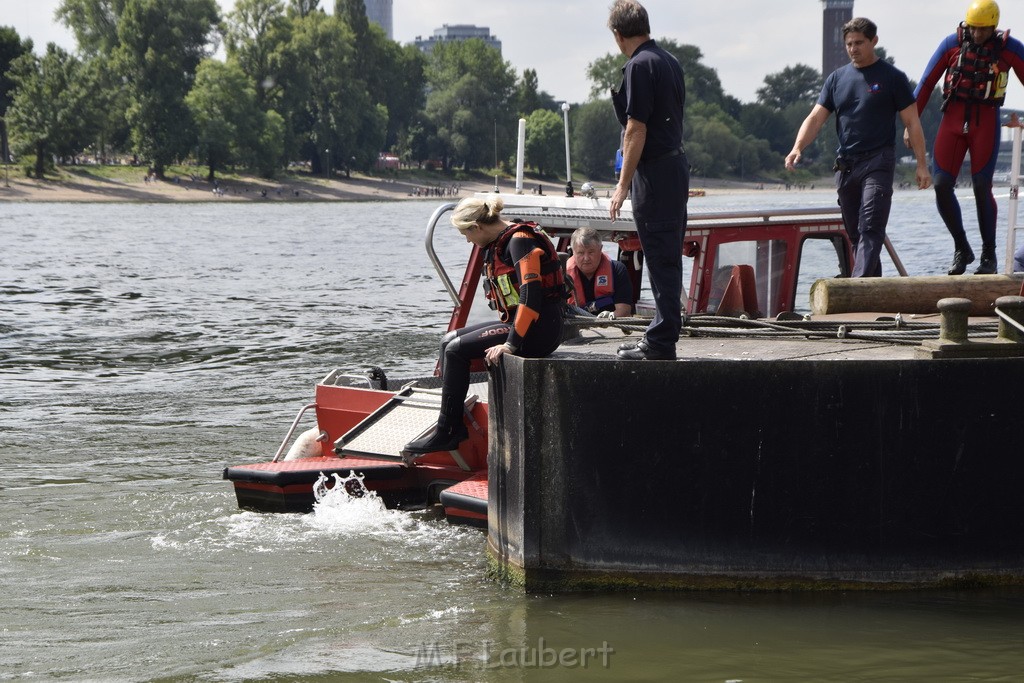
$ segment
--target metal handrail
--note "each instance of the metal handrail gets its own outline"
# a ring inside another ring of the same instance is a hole
[[[425,237],[425,245],[428,256],[453,302],[457,307],[460,303],[458,293],[452,282],[440,261],[434,248],[433,243],[434,232],[437,224],[440,219],[445,213],[454,209],[457,204],[449,202],[441,205],[435,210],[429,219]]]
[[[315,403],[310,403],[301,408],[299,412],[283,440],[281,445],[273,457],[272,462],[277,462],[284,451],[300,420],[306,411],[312,408],[316,408],[317,404]]]

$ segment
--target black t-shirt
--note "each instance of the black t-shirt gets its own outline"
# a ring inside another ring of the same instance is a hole
[[[682,147],[683,120],[685,103],[685,86],[682,68],[675,57],[657,45],[654,40],[649,40],[638,47],[623,69],[623,83],[621,88],[625,97],[625,115],[647,125],[647,135],[641,159],[646,160],[657,158]]]
[[[851,63],[836,70],[826,79],[817,103],[836,115],[836,128],[839,139],[839,148],[837,152],[841,155],[856,155],[894,146],[896,135],[896,117],[898,113],[915,102],[913,92],[904,73],[881,58],[869,66],[859,69]]]

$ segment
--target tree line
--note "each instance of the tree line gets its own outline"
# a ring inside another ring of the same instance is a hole
[[[215,0],[61,0],[56,17],[73,32],[78,48],[73,54],[51,43],[41,55],[12,28],[0,26],[0,135],[3,144],[38,178],[56,161],[68,162],[86,154],[100,162],[125,153],[162,178],[169,164],[188,162],[204,166],[211,181],[218,171],[240,167],[270,178],[296,160],[317,174],[371,170],[384,150],[413,165],[434,165],[443,170],[512,168],[518,118],[527,118],[526,164],[541,175],[557,173],[564,163],[563,121],[555,98],[540,89],[536,70],[519,73],[497,51],[478,39],[437,43],[429,55],[387,39],[382,30],[367,20],[364,0],[335,0],[333,14],[325,13],[318,0],[238,0],[233,11],[222,16]],[[663,38],[657,41],[681,61],[688,88],[684,138],[694,174],[706,177],[737,176],[748,179],[777,176],[797,129],[821,89],[822,75],[803,63],[766,76],[754,103],[743,103],[725,92],[715,70],[703,63],[700,48]],[[619,85],[624,56],[610,53],[591,61],[586,74],[592,85],[589,101],[569,107],[573,167],[591,179],[611,179],[620,132],[610,101],[610,89]],[[826,132],[805,154],[819,174],[830,165],[836,137]],[[212,56],[223,45],[225,60]]]

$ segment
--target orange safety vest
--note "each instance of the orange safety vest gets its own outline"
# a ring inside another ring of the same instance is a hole
[[[593,312],[614,304],[614,281],[612,265],[607,255],[602,253],[593,278],[594,284],[594,300],[590,303],[593,307]],[[570,296],[569,303],[589,310],[582,285],[582,276],[575,262],[575,257],[570,257],[566,264],[566,270],[571,280],[573,287],[573,292]]]
[[[487,279],[485,291],[490,307],[499,311],[501,320],[507,322],[514,317],[514,311],[519,303],[519,291],[520,283],[517,269],[506,253],[508,243],[515,233],[528,229],[544,252],[541,265],[541,283],[544,299],[565,299],[565,284],[562,267],[555,248],[550,239],[540,226],[532,222],[513,222],[513,223],[500,234],[485,255],[485,272]]]

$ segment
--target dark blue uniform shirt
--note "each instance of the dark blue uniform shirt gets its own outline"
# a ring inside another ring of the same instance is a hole
[[[836,70],[826,79],[817,103],[836,115],[836,128],[839,140],[838,155],[843,156],[856,156],[894,146],[896,135],[896,114],[916,102],[906,74],[880,58],[870,66],[858,69],[851,63]]]
[[[685,101],[685,87],[682,70],[675,57],[657,45],[654,40],[649,40],[638,47],[623,69],[623,81],[618,97],[613,97],[620,122],[624,127],[629,117],[647,125],[646,140],[641,160],[646,161],[658,158],[682,148],[682,124]]]

